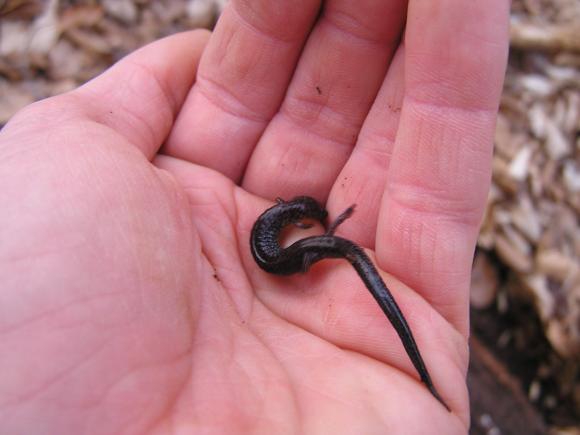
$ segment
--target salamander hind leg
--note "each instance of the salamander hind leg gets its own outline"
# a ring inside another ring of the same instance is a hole
[[[339,226],[346,220],[350,218],[354,212],[356,204],[354,204],[349,207],[336,218],[329,226],[325,234],[325,235],[330,236],[334,235],[335,232],[338,227]]]

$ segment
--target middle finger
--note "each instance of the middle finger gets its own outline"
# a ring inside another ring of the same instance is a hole
[[[304,49],[281,107],[264,133],[249,162],[243,182],[244,188],[265,198],[289,198],[298,194],[309,194],[322,201],[326,198],[337,176],[348,158],[355,143],[361,126],[378,92],[398,43],[405,17],[406,4],[403,0],[390,1],[368,0],[353,2],[346,0],[329,0],[325,5]]]

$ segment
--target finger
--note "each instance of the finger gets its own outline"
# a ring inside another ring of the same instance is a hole
[[[326,198],[334,181],[351,153],[362,123],[378,92],[398,42],[405,12],[403,1],[381,2],[370,0],[355,2],[344,0],[331,0],[326,3],[322,15],[309,38],[282,106],[265,133],[250,160],[243,184],[245,188],[264,197],[273,198],[277,196],[288,197],[298,194],[309,194],[320,199]]]
[[[317,15],[320,5],[317,1],[304,0],[289,2],[285,0],[232,0],[228,5],[221,16],[200,66],[197,82],[187,99],[164,149],[164,153],[215,169],[234,180],[240,179],[248,158],[271,118],[279,106],[291,77],[304,42]]]
[[[175,116],[194,81],[198,63],[208,38],[208,31],[197,30],[168,37],[148,45],[124,58],[103,74],[66,96],[76,111],[96,122],[106,125],[122,135],[150,158],[156,153],[172,127]]]
[[[468,287],[473,250],[489,184],[493,132],[507,55],[509,2],[502,0],[483,2],[466,2],[458,0],[447,0],[438,2],[410,2],[406,39],[405,94],[398,134],[382,204],[378,229],[377,250],[381,266],[418,291],[464,334],[468,333]]]
[[[346,237],[372,250],[375,244],[377,220],[397,132],[404,91],[404,52],[402,45],[396,52],[384,82],[360,131],[356,146],[333,186],[327,205],[327,209],[337,212],[345,209],[352,204],[356,204],[356,213],[339,229]]]

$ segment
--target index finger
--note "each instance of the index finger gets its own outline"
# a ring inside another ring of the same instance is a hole
[[[304,43],[321,6],[319,1],[302,0],[289,2],[285,0],[231,0],[224,10],[208,44],[201,61],[196,82],[184,104],[163,150],[166,154],[214,169],[236,181],[241,178],[249,157],[267,125],[282,101]]]

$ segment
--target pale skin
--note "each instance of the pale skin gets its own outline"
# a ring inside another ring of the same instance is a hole
[[[468,295],[471,261],[489,183],[493,133],[507,53],[509,4],[505,1],[327,1],[322,15],[317,1],[231,0],[213,34],[199,30],[166,38],[135,52],[80,89],[29,106],[17,114],[0,133],[0,426],[5,433],[96,434],[384,434],[462,434],[470,422],[465,378],[468,361]],[[356,213],[338,231],[368,249],[407,318],[436,387],[453,411],[448,413],[421,383],[391,326],[347,262],[324,261],[302,276],[279,277],[263,273],[251,259],[248,240],[253,220],[278,197],[289,199],[296,195],[310,195],[326,203],[332,218],[355,202]]]

